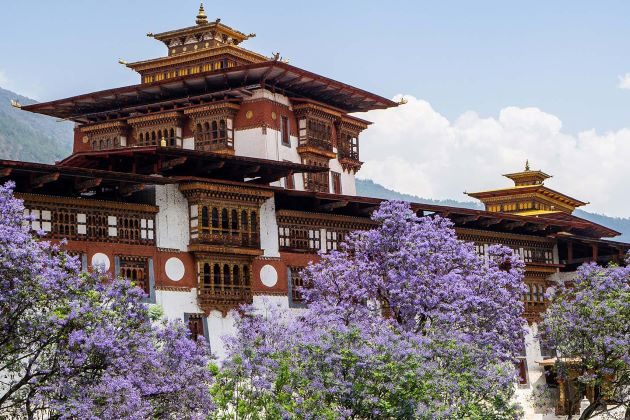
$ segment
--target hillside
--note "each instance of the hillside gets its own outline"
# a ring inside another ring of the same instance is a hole
[[[33,100],[4,89],[0,88],[0,159],[33,161],[47,163],[62,159],[71,152],[72,130],[73,125],[69,122],[58,122],[53,118],[30,113],[12,107],[10,101],[15,98],[23,105],[35,103]]]
[[[435,200],[427,199],[390,190],[381,185],[377,184],[370,180],[357,180],[357,194],[359,195],[385,199],[392,200],[400,200],[414,202],[466,208],[477,209],[481,210],[484,207],[479,203],[469,201],[463,202],[452,200]],[[630,218],[616,218],[598,214],[590,213],[577,209],[574,214],[577,216],[608,227],[613,229],[622,233],[621,236],[614,238],[614,240],[626,242],[630,242]]]
[[[0,87],[0,159],[19,160],[50,163],[63,158],[70,154],[72,138],[72,122],[60,122],[52,118],[26,112],[12,107],[10,101],[15,98],[23,105],[34,103],[35,101]],[[472,201],[438,200],[426,199],[390,190],[369,180],[357,180],[357,194],[371,197],[418,202],[440,205],[478,209],[483,208],[480,204]],[[578,216],[609,227],[623,233],[623,236],[614,239],[630,242],[630,218],[614,218],[603,215],[589,213],[578,209],[575,213]]]

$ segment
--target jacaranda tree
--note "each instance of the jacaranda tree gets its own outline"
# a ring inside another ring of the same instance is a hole
[[[216,405],[226,418],[318,418],[444,418],[511,419],[519,416],[519,408],[511,403],[515,377],[514,359],[521,347],[523,330],[522,303],[524,264],[507,247],[490,247],[487,259],[477,254],[473,246],[457,239],[450,221],[439,217],[418,218],[405,202],[387,202],[372,217],[379,225],[370,231],[352,233],[339,251],[323,255],[321,261],[305,269],[302,275],[308,285],[302,292],[309,308],[292,315],[270,307],[263,310],[245,309],[237,322],[237,335],[227,340],[228,356],[213,388]]]
[[[56,418],[125,418],[134,419],[183,417],[190,418],[203,416],[213,409],[208,389],[213,377],[208,369],[209,351],[202,341],[196,342],[190,339],[183,324],[151,322],[141,289],[124,280],[107,278],[101,274],[81,273],[79,261],[64,251],[63,247],[46,242],[30,231],[21,201],[13,198],[11,184],[0,187],[0,418],[33,418],[37,416]]]
[[[580,419],[588,419],[604,412],[615,411],[619,413],[625,412],[625,418],[630,420],[630,267],[611,266],[603,267],[591,263],[579,268],[573,281],[567,285],[561,285],[554,295],[549,308],[545,313],[541,329],[549,340],[556,348],[558,356],[555,368],[558,378],[564,382],[567,407],[578,407],[586,392],[591,398],[591,403],[581,414]]]

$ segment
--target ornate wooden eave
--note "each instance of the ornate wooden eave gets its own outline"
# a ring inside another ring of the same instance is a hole
[[[224,96],[228,90],[239,96],[239,89],[258,84],[263,84],[269,88],[284,92],[290,97],[300,97],[315,100],[347,112],[361,112],[398,106],[398,103],[352,86],[304,70],[279,61],[268,61],[190,75],[176,77],[146,84],[140,84],[90,93],[53,101],[23,106],[23,110],[81,122],[89,122],[101,115],[111,114],[122,115],[151,106],[163,101],[178,102],[190,105],[191,98],[199,97]]]
[[[174,38],[178,38],[183,37],[201,32],[217,31],[221,33],[224,33],[237,40],[242,41],[249,39],[253,35],[247,35],[224,24],[218,21],[214,21],[178,29],[163,32],[149,35],[155,39],[164,42]]]
[[[537,195],[553,200],[565,207],[569,207],[573,208],[582,206],[588,203],[576,199],[551,189],[543,185],[524,185],[513,187],[470,193],[466,194],[485,202],[496,202],[508,197],[512,200],[517,198],[526,197],[533,197]]]
[[[331,107],[328,107],[322,104],[314,103],[310,101],[304,101],[304,103],[300,103],[293,105],[293,110],[297,119],[304,118],[308,116],[314,116],[319,118],[326,119],[333,121],[340,119],[344,113],[340,110],[337,110]]]
[[[254,184],[264,185],[282,178],[291,173],[316,172],[323,172],[328,169],[311,165],[240,156],[229,155],[212,152],[169,147],[151,146],[141,146],[91,152],[82,152],[76,153],[60,162],[59,165],[65,167],[76,167],[100,169],[107,169],[135,174],[150,175],[157,174],[170,177],[192,177],[224,180]]]
[[[188,251],[199,255],[222,254],[232,256],[239,256],[253,259],[258,256],[262,255],[264,251],[259,249],[255,249],[238,247],[233,247],[209,244],[190,244],[188,247]]]
[[[157,214],[159,209],[157,206],[117,201],[101,200],[85,198],[63,197],[37,194],[16,192],[15,196],[29,203],[34,203],[47,204],[54,203],[58,205],[79,207],[88,208],[116,210],[123,210],[131,212],[136,212]]]
[[[235,115],[240,108],[240,104],[232,101],[221,101],[221,102],[205,104],[204,105],[194,106],[187,108],[183,110],[184,115],[189,115],[195,117],[210,115]]]
[[[171,111],[167,112],[158,112],[131,118],[127,120],[128,124],[135,127],[139,127],[160,124],[169,123],[173,123],[178,124],[181,120],[183,113],[176,111]]]
[[[125,64],[129,68],[140,73],[151,71],[165,70],[174,66],[185,64],[192,64],[201,63],[210,59],[223,56],[230,57],[230,56],[252,63],[257,63],[269,61],[269,58],[262,55],[246,49],[232,45],[223,45],[218,47],[196,50],[175,55],[130,63]]]
[[[297,152],[301,155],[308,155],[308,154],[322,157],[328,159],[333,159],[337,156],[334,152],[327,150],[314,146],[308,145],[304,145],[306,146],[301,146],[297,147]]]
[[[90,134],[94,133],[111,132],[123,132],[129,127],[124,120],[121,121],[115,121],[85,125],[80,126],[79,129],[82,133]]]
[[[344,170],[348,171],[350,173],[355,173],[359,171],[363,164],[363,162],[359,160],[347,157],[340,157],[338,160]]]
[[[368,229],[379,225],[378,223],[364,217],[349,216],[341,215],[333,215],[326,213],[319,213],[302,211],[286,210],[279,210],[275,213],[279,223],[285,223],[325,227],[333,227],[351,229]]]
[[[240,203],[245,202],[251,203],[259,205],[273,196],[273,192],[269,190],[236,185],[231,185],[203,182],[194,182],[190,183],[184,183],[180,184],[180,191],[189,199],[216,199]]]
[[[23,192],[47,194],[61,196],[76,196],[87,193],[96,193],[104,197],[119,198],[117,192],[131,185],[159,185],[175,183],[175,181],[168,178],[97,169],[74,167],[68,167],[28,162],[23,162],[0,160],[0,182],[5,177],[10,177],[16,184],[16,191]]]

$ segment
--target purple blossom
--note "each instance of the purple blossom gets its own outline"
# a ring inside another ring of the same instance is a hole
[[[63,251],[63,244],[52,244],[42,240],[30,230],[24,218],[22,202],[12,197],[12,184],[0,186],[0,418],[30,418],[39,412],[62,418],[118,418],[139,419],[161,417],[203,417],[214,408],[207,388],[212,384],[212,372],[208,369],[210,354],[206,344],[189,340],[187,329],[181,322],[156,325],[151,323],[146,305],[142,303],[143,292],[125,280],[109,279],[98,273],[81,273],[79,260]]]
[[[237,322],[237,335],[227,340],[228,357],[213,389],[217,404],[225,409],[232,407],[242,413],[264,413],[272,417],[335,418],[515,418],[519,411],[511,402],[515,372],[513,361],[522,344],[522,303],[524,263],[508,248],[496,246],[489,249],[489,259],[485,260],[477,255],[472,245],[457,240],[451,222],[440,217],[418,218],[404,202],[383,203],[372,218],[381,224],[374,230],[352,233],[340,251],[322,255],[321,261],[305,269],[303,277],[309,286],[301,291],[308,303],[308,310],[292,316],[277,308],[267,307],[263,312],[245,307]]]

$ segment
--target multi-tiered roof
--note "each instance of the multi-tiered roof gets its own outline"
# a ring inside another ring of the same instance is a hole
[[[160,110],[179,109],[220,100],[239,100],[251,96],[251,89],[262,87],[281,93],[291,98],[321,102],[345,112],[358,112],[397,106],[395,102],[377,95],[288,64],[277,54],[270,58],[243,48],[240,44],[255,34],[246,35],[222,23],[218,19],[209,23],[202,6],[197,17],[195,26],[149,35],[168,46],[168,56],[125,64],[141,74],[141,84],[105,90],[48,102],[24,106],[25,110],[87,124],[137,116]]]

